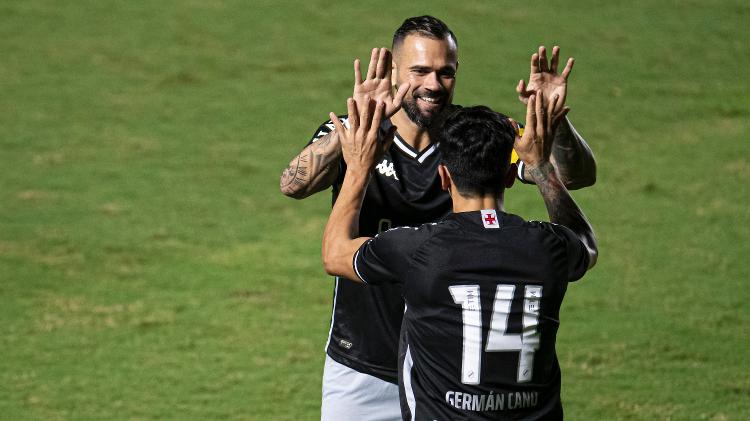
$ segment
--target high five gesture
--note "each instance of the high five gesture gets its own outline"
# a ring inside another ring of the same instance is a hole
[[[374,102],[366,94],[361,100],[360,106],[351,98],[347,99],[348,119],[348,129],[332,111],[329,115],[339,135],[344,159],[347,165],[347,170],[356,171],[362,173],[369,173],[388,148],[393,139],[396,127],[392,126],[383,138],[379,140],[380,126],[385,117],[384,113],[387,106],[384,102]]]
[[[363,98],[368,97],[373,100],[384,104],[385,118],[389,118],[398,111],[401,105],[401,101],[408,90],[410,86],[408,82],[401,85],[396,93],[393,92],[391,79],[392,73],[392,56],[390,51],[385,48],[374,48],[371,53],[371,57],[366,76],[364,80],[362,78],[359,59],[355,59],[354,64],[354,83],[353,98],[360,108],[364,105]]]
[[[540,46],[537,52],[531,55],[529,82],[527,84],[522,78],[519,82],[516,88],[520,100],[526,105],[530,96],[538,91],[542,92],[547,99],[553,99],[556,94],[561,99],[560,106],[564,106],[567,93],[567,81],[574,64],[574,58],[568,58],[566,65],[561,74],[558,74],[558,68],[560,47],[556,46],[553,47],[551,60],[548,61],[547,56],[546,47]],[[545,106],[548,104],[541,104]],[[561,110],[554,110],[560,112]]]

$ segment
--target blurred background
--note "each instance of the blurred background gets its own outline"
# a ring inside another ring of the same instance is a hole
[[[320,262],[320,238],[331,204],[327,191],[299,202],[282,196],[277,185],[281,172],[332,110],[341,114],[352,87],[352,59],[367,60],[371,47],[390,46],[391,35],[406,17],[432,13],[446,22],[458,36],[460,61],[455,102],[464,105],[484,104],[520,119],[525,113],[513,90],[519,79],[528,77],[528,58],[539,45],[561,45],[562,59],[577,58],[569,86],[570,119],[593,148],[599,164],[596,186],[572,193],[597,229],[601,255],[597,268],[568,290],[558,340],[566,415],[573,420],[740,420],[750,418],[749,336],[750,304],[748,258],[750,254],[750,82],[750,4],[739,0],[508,2],[473,1],[351,2],[231,1],[99,1],[7,0],[0,2],[0,419],[186,419],[311,420],[319,417],[320,384],[333,287]],[[517,185],[506,194],[507,210],[533,220],[547,217],[534,186]]]

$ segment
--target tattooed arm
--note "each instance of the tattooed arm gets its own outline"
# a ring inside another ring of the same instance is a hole
[[[551,149],[551,161],[554,165],[561,180],[567,189],[574,190],[590,186],[596,182],[596,163],[592,152],[589,146],[583,138],[575,129],[570,121],[565,116],[557,127]]]
[[[516,140],[516,150],[520,158],[525,162],[527,172],[532,180],[537,184],[546,205],[551,222],[567,227],[579,238],[586,248],[589,256],[589,268],[593,267],[598,257],[598,248],[592,227],[581,210],[570,195],[555,169],[550,157],[552,147],[550,140],[551,135],[561,122],[562,116],[552,117],[542,105],[544,93],[540,92],[531,95],[527,104],[526,126],[522,137]]]
[[[284,195],[297,199],[303,199],[313,194],[326,189],[332,185],[338,176],[342,155],[341,146],[336,131],[332,131],[313,143],[304,148],[298,155],[291,160],[288,166],[282,173],[280,181],[280,189]]]
[[[592,151],[581,135],[577,132],[569,120],[565,117],[560,120],[551,145],[551,161],[554,165],[561,180],[568,189],[577,189],[593,185],[596,180],[596,164]],[[530,96],[538,91],[542,92],[544,97],[550,100],[548,112],[551,118],[556,118],[561,112],[564,117],[568,110],[565,104],[567,93],[567,81],[573,67],[574,59],[569,58],[562,72],[557,74],[560,48],[557,46],[553,47],[551,60],[547,61],[547,52],[545,46],[541,46],[531,57],[529,82],[520,81],[516,89],[520,100],[526,104]],[[527,179],[525,170],[522,178]]]
[[[551,162],[545,162],[536,166],[527,168],[536,183],[544,200],[551,222],[567,227],[584,243],[589,255],[589,269],[595,265],[598,255],[597,244],[593,229],[582,211],[573,199],[559,178]]]

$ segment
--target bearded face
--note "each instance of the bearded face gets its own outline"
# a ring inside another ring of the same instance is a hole
[[[452,101],[456,72],[458,64],[455,43],[450,39],[437,39],[416,35],[409,35],[396,48],[394,52],[394,60],[396,64],[396,83],[400,84],[409,81],[410,89],[402,101],[402,108],[409,119],[421,128],[428,128]]]
[[[446,107],[450,103],[450,99],[446,92],[436,92],[424,89],[415,91],[410,95],[405,96],[402,102],[402,107],[405,112],[411,121],[421,128],[427,128],[432,124],[435,119]]]

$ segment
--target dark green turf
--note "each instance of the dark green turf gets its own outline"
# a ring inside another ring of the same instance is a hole
[[[595,151],[599,165],[597,186],[574,194],[595,226],[602,250],[599,265],[580,283],[571,287],[563,309],[558,351],[563,369],[563,398],[570,420],[742,420],[750,417],[750,381],[748,377],[750,310],[747,260],[750,255],[750,158],[749,7],[744,1],[523,2],[410,2],[406,4],[261,1],[66,2],[30,0],[0,3],[0,419],[317,419],[323,348],[328,329],[331,285],[319,262],[319,241],[331,200],[327,193],[300,202],[285,198],[277,191],[280,172],[330,110],[340,112],[351,89],[351,60],[367,56],[372,46],[388,46],[392,32],[406,16],[430,13],[445,19],[459,36],[460,64],[455,101],[464,104],[487,104],[520,118],[524,114],[513,93],[517,81],[528,76],[528,58],[538,44],[561,44],[563,56],[576,56],[569,97],[570,117]],[[535,188],[520,185],[507,194],[507,209],[535,220],[546,216]]]

